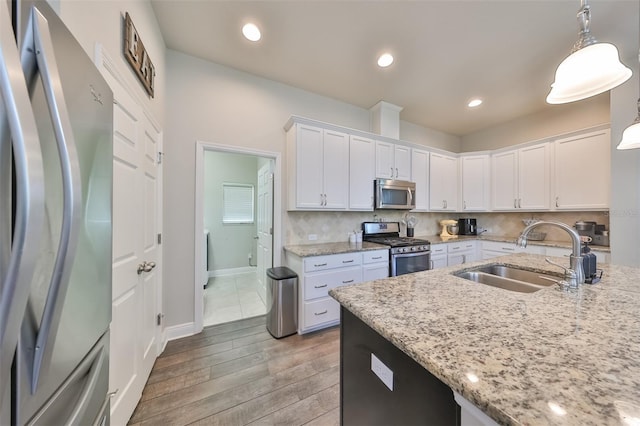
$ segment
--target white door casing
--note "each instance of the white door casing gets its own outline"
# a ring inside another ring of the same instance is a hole
[[[273,265],[281,265],[282,237],[282,154],[278,152],[270,152],[235,146],[212,143],[200,141],[196,141],[195,191],[194,250],[195,254],[194,263],[194,319],[193,323],[178,325],[167,330],[167,339],[173,339],[199,333],[203,328],[203,304],[204,290],[202,285],[203,273],[201,266],[204,253],[200,238],[195,237],[203,235],[204,229],[204,209],[203,205],[204,195],[204,151],[217,151],[253,155],[271,159],[273,163],[273,210],[272,221],[273,231],[272,235],[273,241],[272,249]]]
[[[113,224],[113,251],[112,314],[109,368],[109,388],[114,394],[111,400],[111,424],[127,424],[139,400],[156,358],[163,344],[162,329],[155,321],[162,307],[161,252],[157,237],[161,232],[161,174],[159,164],[162,138],[160,129],[145,112],[116,71],[108,55],[102,50],[97,50],[98,66],[114,93]],[[153,262],[155,267],[146,266],[145,271],[137,272],[143,262]]]

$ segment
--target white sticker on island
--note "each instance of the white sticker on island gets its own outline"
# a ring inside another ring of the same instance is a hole
[[[393,371],[390,369],[372,353],[371,356],[371,369],[378,378],[393,392]]]

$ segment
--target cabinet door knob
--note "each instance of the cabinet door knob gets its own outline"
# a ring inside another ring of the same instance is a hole
[[[559,197],[556,197],[555,200],[555,206],[558,207],[559,207]]]

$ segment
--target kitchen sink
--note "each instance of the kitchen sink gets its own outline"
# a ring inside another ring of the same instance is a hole
[[[516,292],[529,293],[535,292],[555,284],[548,279],[559,281],[561,277],[531,271],[497,264],[491,264],[472,269],[455,272],[454,275],[458,277],[470,280],[475,282]]]

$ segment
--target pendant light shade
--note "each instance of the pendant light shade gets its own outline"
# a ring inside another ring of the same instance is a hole
[[[589,27],[590,21],[590,7],[586,4],[586,0],[582,0],[582,6],[577,16],[580,28],[579,39],[574,46],[571,54],[558,66],[552,88],[546,100],[551,104],[559,104],[577,101],[605,92],[623,83],[631,77],[632,71],[620,62],[617,48],[613,45],[608,43],[600,43],[591,35]]]
[[[636,149],[640,147],[640,98],[638,101],[638,115],[632,124],[624,130],[622,140],[617,147],[618,150]]]

